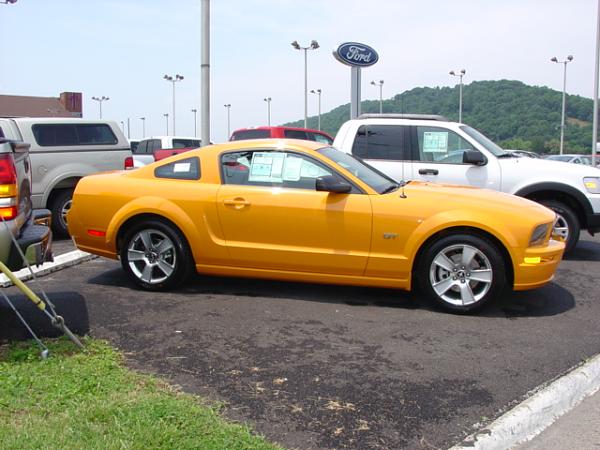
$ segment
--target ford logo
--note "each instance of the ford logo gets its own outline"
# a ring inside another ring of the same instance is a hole
[[[353,42],[347,42],[340,45],[333,53],[334,56],[337,60],[346,65],[360,67],[367,67],[375,64],[379,58],[378,53],[371,47],[364,44]]]

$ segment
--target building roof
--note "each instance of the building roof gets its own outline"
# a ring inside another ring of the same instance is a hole
[[[0,117],[81,117],[81,112],[70,112],[63,105],[58,97],[37,97],[6,95],[0,95]]]

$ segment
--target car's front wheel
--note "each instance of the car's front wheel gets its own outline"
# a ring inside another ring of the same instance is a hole
[[[458,233],[445,236],[427,245],[422,254],[415,274],[418,288],[428,298],[448,311],[457,312],[469,312],[480,308],[500,295],[506,286],[506,270],[504,260],[495,244],[479,236]]]
[[[194,264],[187,242],[179,231],[170,225],[159,220],[149,220],[137,224],[126,231],[120,250],[121,265],[128,275],[136,284],[144,289],[157,291],[170,289],[182,283],[189,275]]]

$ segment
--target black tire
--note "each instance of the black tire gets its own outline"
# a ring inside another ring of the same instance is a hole
[[[122,267],[135,284],[146,290],[155,291],[166,291],[179,285],[187,279],[195,266],[187,241],[180,231],[168,224],[160,220],[147,220],[133,225],[125,233],[120,250],[120,256]],[[141,259],[131,259],[135,256]],[[161,253],[161,244],[164,248]]]
[[[50,203],[49,208],[52,214],[52,229],[55,236],[60,237],[69,237],[68,228],[65,215],[71,204],[73,193],[73,189],[61,189],[54,194]]]
[[[499,297],[505,289],[507,282],[505,262],[497,246],[488,240],[479,236],[457,233],[444,236],[430,243],[424,248],[414,273],[416,287],[425,297],[447,311],[458,313],[472,312],[479,309],[489,302],[493,301]],[[467,263],[463,265],[463,253]]]
[[[558,216],[557,226],[555,227],[555,231],[566,228],[565,255],[571,252],[575,247],[579,239],[581,229],[579,219],[573,210],[568,206],[562,202],[554,200],[542,200],[540,203],[556,212]],[[562,231],[558,234],[564,235],[564,231]]]

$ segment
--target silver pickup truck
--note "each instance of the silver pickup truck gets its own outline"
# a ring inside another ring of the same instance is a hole
[[[52,225],[55,236],[68,236],[66,213],[70,207],[73,190],[79,180],[84,176],[104,171],[123,170],[125,166],[125,159],[131,156],[130,145],[117,124],[113,121],[60,118],[0,118],[0,136],[19,141],[25,141],[31,144],[30,152],[33,180],[31,191],[33,208],[49,208],[52,213]]]
[[[23,259],[16,245],[20,248],[30,264],[37,265],[52,259],[51,245],[52,237],[50,229],[51,216],[49,210],[40,210],[32,211],[31,194],[31,166],[29,156],[29,145],[0,138],[0,260],[11,270],[20,270],[24,265]]]

